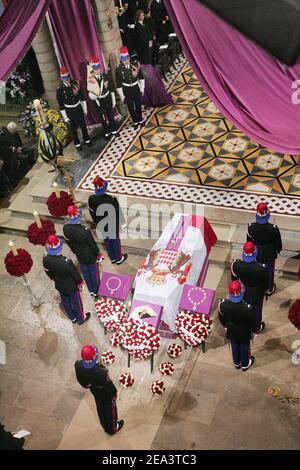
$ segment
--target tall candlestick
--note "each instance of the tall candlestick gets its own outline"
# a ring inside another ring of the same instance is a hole
[[[17,256],[18,254],[17,250],[13,241],[9,241],[9,243],[8,244],[11,249],[12,252],[14,256]]]
[[[36,111],[41,125],[45,124],[47,121],[44,113],[42,107],[40,100],[37,99],[33,101],[34,106]]]
[[[57,198],[60,198],[60,191],[58,187],[58,185],[59,184],[55,183],[54,182],[53,187]]]
[[[34,209],[33,213],[36,224],[39,229],[42,228],[42,225],[40,217],[37,211],[35,210]]]

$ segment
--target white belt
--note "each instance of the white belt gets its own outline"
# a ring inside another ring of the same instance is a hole
[[[128,87],[132,87],[138,84],[138,81],[135,82],[131,84],[122,83],[123,86]]]
[[[106,98],[104,97],[108,96],[109,92],[108,90],[107,93],[103,95],[102,95],[98,98],[102,99],[100,98]]]
[[[77,103],[73,105],[69,105],[65,104],[64,106],[67,108],[76,108],[79,104],[80,106],[80,101],[77,102]]]

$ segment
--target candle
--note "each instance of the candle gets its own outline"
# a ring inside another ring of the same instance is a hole
[[[35,210],[34,209],[33,213],[36,224],[39,229],[42,228],[42,225],[40,217],[37,211]]]
[[[123,8],[122,1],[123,0],[119,0],[120,8]]]
[[[58,187],[58,185],[59,184],[55,183],[54,182],[53,187],[57,198],[60,198],[60,191]]]
[[[14,256],[17,256],[18,254],[17,250],[13,241],[10,241],[9,243],[9,247],[10,247],[12,252]]]
[[[33,101],[34,106],[36,111],[41,125],[45,124],[47,122],[41,104],[40,100],[37,99]]]

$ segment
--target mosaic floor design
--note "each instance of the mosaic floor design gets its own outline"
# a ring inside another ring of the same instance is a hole
[[[231,207],[253,209],[260,195],[265,195],[277,213],[300,214],[300,157],[277,153],[254,142],[231,124],[218,110],[205,93],[191,69],[183,57],[165,83],[173,97],[173,105],[145,111],[144,116],[148,119],[145,127],[139,132],[133,131],[130,120],[124,123],[119,137],[110,143],[82,181],[78,189],[88,190],[92,188],[91,182],[94,175],[100,173],[103,177],[110,178],[110,191],[119,193],[172,200],[179,200]]]

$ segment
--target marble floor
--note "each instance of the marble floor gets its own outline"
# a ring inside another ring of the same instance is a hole
[[[252,369],[245,373],[232,369],[230,352],[221,327],[216,320],[205,354],[198,350],[186,351],[175,362],[175,375],[165,380],[166,392],[162,398],[152,398],[149,388],[151,381],[159,376],[157,367],[163,360],[167,360],[166,348],[171,340],[164,340],[155,361],[155,369],[152,377],[148,363],[133,364],[131,368],[136,380],[133,388],[122,392],[118,403],[119,417],[125,419],[124,429],[114,437],[106,436],[99,424],[92,396],[80,387],[74,377],[73,365],[84,343],[98,344],[102,350],[111,349],[95,314],[93,303],[85,291],[83,296],[85,309],[92,312],[92,319],[81,327],[73,326],[61,310],[58,296],[51,282],[44,274],[41,263],[43,249],[29,244],[24,237],[15,237],[15,244],[31,251],[34,264],[28,276],[34,291],[43,301],[38,309],[31,309],[22,280],[8,276],[2,262],[0,267],[0,337],[7,344],[7,364],[0,366],[0,420],[10,430],[28,429],[33,434],[26,440],[25,449],[299,449],[300,427],[300,404],[282,403],[268,394],[268,387],[274,385],[280,386],[282,396],[300,397],[299,366],[292,364],[291,356],[294,351],[293,343],[300,336],[287,319],[287,311],[292,299],[299,297],[299,282],[296,277],[284,278],[277,272],[278,292],[265,304],[266,331],[253,342],[253,352],[257,360]],[[217,297],[225,296],[229,273],[222,262],[213,262],[209,269],[205,286],[217,289]],[[120,372],[127,371],[126,356],[120,351],[116,352],[117,360],[109,371],[116,384]],[[118,268],[119,272],[134,274],[142,259],[139,255],[130,255],[127,263]],[[8,251],[9,235],[1,234],[0,258]],[[103,266],[104,271],[115,269],[106,260]],[[211,258],[216,260],[219,247]],[[229,250],[225,258],[230,259],[232,254]]]

